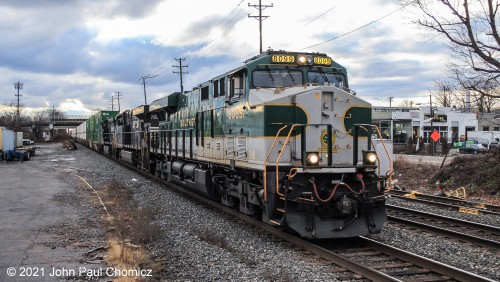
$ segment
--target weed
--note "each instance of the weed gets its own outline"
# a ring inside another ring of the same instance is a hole
[[[139,207],[135,199],[132,190],[115,179],[103,186],[100,193],[103,201],[109,213],[109,217],[106,219],[108,235],[108,263],[120,269],[129,269],[146,268],[153,269],[153,273],[160,273],[161,269],[158,263],[151,260],[145,247],[146,244],[157,240],[161,233],[161,229],[158,225],[154,223],[155,215],[154,210],[149,207]],[[125,281],[135,281],[133,279]],[[121,281],[119,279],[113,281]]]

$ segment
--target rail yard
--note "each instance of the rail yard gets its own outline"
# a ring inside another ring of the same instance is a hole
[[[65,150],[61,144],[48,144],[40,146],[37,157],[26,163],[0,163],[2,174],[22,166],[27,173],[11,180],[17,188],[8,190],[8,197],[2,198],[5,217],[2,224],[1,242],[12,251],[1,261],[3,270],[0,276],[1,281],[34,281],[33,277],[7,276],[5,269],[12,267],[17,270],[37,267],[45,270],[44,277],[37,276],[36,281],[53,281],[49,274],[55,269],[67,279],[78,280],[94,279],[105,281],[110,279],[109,274],[127,274],[126,268],[144,270],[143,275],[130,277],[153,281],[160,280],[244,280],[277,281],[317,280],[326,281],[399,281],[425,279],[463,281],[492,281],[500,279],[498,241],[489,246],[414,226],[409,226],[388,220],[381,233],[358,239],[336,239],[305,241],[226,207],[219,208],[197,196],[193,197],[184,190],[179,191],[143,172],[121,164],[80,145],[77,150]],[[112,260],[114,251],[108,244],[117,233],[110,226],[108,216],[114,212],[114,206],[104,197],[110,184],[122,194],[129,190],[134,202],[128,205],[131,210],[152,210],[154,217],[142,227],[155,226],[154,236],[147,240],[128,232],[127,245],[142,249],[145,258],[140,266],[124,265]],[[388,204],[470,221],[496,227],[500,226],[497,213],[464,214],[457,210],[395,197],[388,197]],[[18,201],[29,193],[38,198],[37,186],[54,187],[53,191],[44,191],[46,203]],[[35,212],[38,216],[31,215],[21,229],[16,223],[20,209]],[[29,239],[12,244],[21,231]],[[395,248],[421,257],[412,259]],[[79,269],[103,271],[77,273]],[[52,186],[44,183],[45,179],[51,179]],[[50,221],[42,220],[51,213]],[[50,212],[58,207],[61,212]],[[116,271],[107,274],[107,268]]]

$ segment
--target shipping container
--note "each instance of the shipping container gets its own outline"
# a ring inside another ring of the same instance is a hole
[[[7,128],[0,128],[1,130],[1,146],[2,146],[1,150],[4,151],[10,150],[14,150],[15,146],[16,134],[14,131],[6,129]]]
[[[15,148],[16,147],[22,147],[23,145],[23,132],[16,132]]]
[[[76,137],[76,140],[80,142],[83,141],[87,140],[86,135],[86,127],[87,121],[84,121],[84,122],[79,125],[78,125],[76,129],[74,129],[74,133]]]
[[[100,143],[101,141],[101,124],[103,120],[106,120],[110,118],[113,118],[120,112],[116,111],[100,111],[88,119],[86,123],[86,139],[91,142],[94,143]]]

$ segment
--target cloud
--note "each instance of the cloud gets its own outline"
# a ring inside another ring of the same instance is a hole
[[[122,16],[132,18],[138,18],[146,16],[154,10],[164,0],[150,0],[146,1],[138,0],[129,0],[125,1],[117,0],[109,0],[105,1],[97,0],[69,0],[65,1],[55,0],[25,0],[21,1],[15,0],[3,0],[0,4],[0,8],[6,8],[18,10],[27,10],[49,12],[59,10],[65,10],[69,8],[74,11],[72,14],[84,14],[105,17],[117,17]]]
[[[80,106],[84,109],[107,108],[111,95],[116,91],[123,93],[122,108],[133,108],[144,103],[143,87],[139,77],[150,74],[159,76],[146,80],[146,89],[149,102],[175,91],[179,91],[179,75],[174,73],[175,58],[186,58],[185,90],[241,65],[248,58],[258,53],[259,46],[258,21],[248,18],[248,14],[256,15],[257,10],[240,1],[222,0],[214,2],[202,1],[166,0],[141,1],[101,0],[5,0],[0,2],[0,92],[5,100],[14,100],[13,81],[25,82],[22,99],[27,106],[40,107],[53,104],[72,109]],[[293,51],[346,34],[306,51],[326,53],[347,68],[350,84],[359,94],[384,103],[384,97],[410,97],[414,95],[425,95],[438,71],[446,60],[440,42],[430,41],[416,35],[413,26],[403,24],[398,13],[360,29],[354,30],[396,9],[392,1],[372,0],[355,5],[348,1],[338,1],[327,5],[321,0],[310,0],[305,8],[304,2],[294,1],[279,2],[264,12],[269,18],[263,22],[263,47]]]

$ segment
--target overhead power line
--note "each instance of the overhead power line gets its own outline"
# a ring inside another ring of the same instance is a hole
[[[300,49],[303,50],[308,49],[327,43],[336,39],[340,38],[357,31],[362,29],[385,18],[405,8],[408,5],[405,5],[381,17],[366,24],[355,29],[335,37],[319,43]]]
[[[318,16],[304,25],[305,26],[306,26],[312,23],[320,18],[331,11],[332,10],[333,10],[335,6],[332,6],[332,7]]]
[[[200,41],[206,40],[208,43],[198,50],[189,55],[181,55],[185,59],[193,56],[197,57],[201,57],[209,54],[216,50],[215,42],[216,42],[223,38],[230,32],[235,28],[236,23],[240,21],[243,17],[239,14],[244,14],[245,19],[248,12],[238,8],[245,0],[241,0],[232,10],[228,12],[224,18],[217,24],[222,26],[222,34],[209,39],[208,36],[211,34],[207,32],[205,38]],[[157,74],[162,78],[167,76],[171,69],[167,69]],[[153,72],[151,72],[155,74],[166,66],[162,66]],[[195,59],[190,61],[192,63],[200,60],[195,58]],[[208,46],[213,45],[210,47]]]

